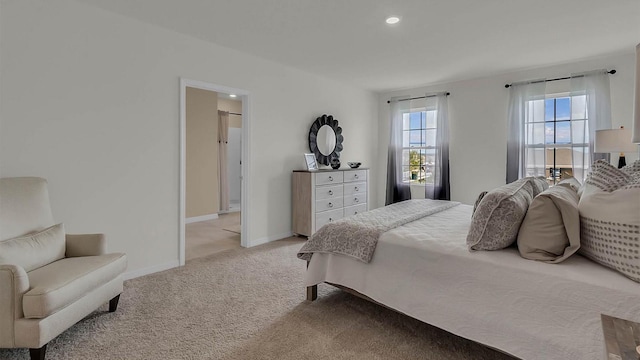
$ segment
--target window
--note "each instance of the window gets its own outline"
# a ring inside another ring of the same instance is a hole
[[[574,176],[574,172],[572,156],[577,157],[583,157],[585,161],[580,160],[575,163],[586,171],[589,163],[589,136],[585,95],[570,96],[562,95],[549,95],[544,99],[528,101],[528,111],[525,119],[526,159],[526,176],[542,176],[541,169],[544,169],[544,175],[552,186],[564,178]]]
[[[435,147],[436,143],[436,110],[415,109],[410,112],[403,113],[403,147],[402,166],[403,182],[413,184],[433,184],[434,180]]]

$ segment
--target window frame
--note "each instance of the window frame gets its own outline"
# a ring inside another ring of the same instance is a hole
[[[543,121],[528,121],[525,118],[524,127],[524,150],[527,154],[529,149],[545,149],[545,175],[551,186],[557,184],[562,178],[561,168],[558,168],[557,157],[557,150],[568,148],[571,153],[576,149],[582,148],[585,151],[589,152],[591,138],[588,138],[586,143],[575,143],[571,142],[573,135],[573,126],[572,122],[584,122],[584,132],[589,134],[588,107],[585,106],[583,118],[573,118],[573,99],[576,97],[585,97],[585,103],[587,94],[572,94],[568,92],[546,93],[544,99],[527,100],[526,106],[530,106],[531,103],[542,100],[544,103],[544,112]],[[544,124],[544,143],[528,143],[529,139],[528,127],[531,125],[532,131],[535,124]],[[569,98],[569,118],[558,120],[557,105],[558,99]],[[569,123],[569,131],[570,141],[566,143],[557,143],[558,123]],[[553,99],[553,120],[546,120],[547,110],[546,108],[547,101]],[[547,142],[547,136],[546,132],[548,123],[553,123],[553,142]],[[546,149],[552,149],[553,159],[551,167],[547,166],[549,162],[546,155]],[[574,164],[572,161],[571,168],[571,175],[575,174]],[[529,170],[530,166],[528,161],[524,168]],[[589,171],[589,166],[587,163],[587,168],[582,170]],[[530,167],[535,169],[535,164]],[[529,174],[524,175],[529,176]]]
[[[434,151],[436,148],[436,144],[430,145],[427,144],[427,139],[426,132],[430,130],[434,130],[437,137],[437,110],[435,106],[424,106],[422,107],[414,107],[402,112],[402,119],[403,123],[402,130],[403,137],[401,150],[403,155],[402,158],[403,160],[400,165],[402,174],[402,183],[407,185],[416,186],[424,186],[433,185],[433,180],[430,182],[420,182],[420,174],[414,181],[411,174],[411,167],[416,165],[411,165],[411,151],[417,150],[420,155],[424,151],[426,157],[426,151]],[[424,129],[422,126],[422,117],[420,128],[414,129],[411,128],[411,119],[409,119],[409,124],[408,128],[405,128],[405,113],[410,117],[412,113],[424,113]],[[404,133],[412,131],[420,131],[421,139],[421,146],[411,146],[410,133],[409,136],[409,146],[404,146]],[[434,112],[434,127],[428,127],[427,122],[427,112]],[[419,174],[424,172],[426,180],[426,169],[427,163],[422,163],[422,158],[419,167]],[[409,163],[404,164],[404,153],[407,149],[409,152]],[[405,181],[404,173],[406,168],[408,168],[409,175]],[[426,137],[423,140],[422,138],[423,131]]]

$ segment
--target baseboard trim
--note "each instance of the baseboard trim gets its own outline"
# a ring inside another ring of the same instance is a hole
[[[269,242],[286,238],[293,236],[293,232],[288,232],[282,234],[264,237],[253,240],[254,241],[249,241],[248,247],[252,247],[268,243]]]
[[[211,214],[194,217],[188,218],[185,219],[185,224],[187,224],[204,221],[218,219],[218,213],[213,213],[215,214]]]
[[[153,265],[155,266],[148,267],[127,272],[123,274],[123,280],[127,280],[143,276],[162,271],[174,268],[179,266],[179,261],[175,260],[163,264]]]

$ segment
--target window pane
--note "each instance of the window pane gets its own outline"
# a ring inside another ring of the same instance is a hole
[[[532,112],[530,115],[530,121],[538,122],[542,122],[546,119],[544,119],[545,109],[545,104],[544,100],[535,100],[530,102],[530,111]]]
[[[430,130],[426,130],[426,146],[435,146],[436,144],[436,129],[432,129]]]
[[[412,112],[410,115],[410,128],[413,129],[420,129],[421,127],[421,116],[420,112]]]
[[[410,174],[409,167],[407,166],[403,166],[402,169],[402,181],[404,182],[408,182],[410,179]]]
[[[571,109],[572,115],[572,119],[586,119],[586,97],[585,95],[581,95],[579,96],[573,96],[572,99]]]
[[[557,147],[555,150],[555,167],[561,169],[565,171],[572,168],[572,151],[570,147]]]
[[[403,131],[403,142],[402,147],[409,147],[410,145],[410,131]]]
[[[436,111],[427,111],[426,114],[426,128],[436,128]]]
[[[555,129],[556,135],[556,144],[566,144],[571,143],[571,135],[570,122],[568,121],[563,121],[561,122],[556,122],[556,131]]]
[[[542,123],[535,123],[527,124],[526,133],[527,145],[544,144],[545,142],[545,123],[541,122]]]
[[[538,172],[546,168],[545,159],[545,148],[528,148],[526,152],[527,176],[537,176],[543,174],[538,174]]]
[[[554,142],[554,132],[555,134],[554,127],[555,122],[546,122],[545,125],[545,143],[548,144],[553,144]]]
[[[427,112],[423,111],[421,113],[421,128],[424,129],[426,128],[426,113]]]
[[[402,164],[403,166],[407,166],[409,165],[409,161],[410,155],[409,157],[410,150],[406,149],[404,149],[402,155]]]
[[[410,120],[410,114],[408,113],[403,113],[403,130],[408,130],[410,127],[410,123],[409,118]]]
[[[570,98],[566,97],[562,98],[557,98],[556,101],[556,120],[569,120],[570,118],[571,113]]]
[[[410,133],[410,147],[418,147],[423,146],[421,132],[421,130],[411,130]]]
[[[571,124],[572,143],[579,144],[589,143],[588,126],[584,120],[581,121],[572,121]]]
[[[545,102],[545,121],[553,121],[554,119],[554,100],[553,98],[551,99],[546,99]]]

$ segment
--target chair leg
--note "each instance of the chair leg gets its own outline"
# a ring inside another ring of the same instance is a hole
[[[118,304],[119,300],[120,294],[116,296],[109,301],[109,312],[115,312],[117,309]]]
[[[31,348],[29,349],[30,355],[30,359],[33,360],[45,360],[45,356],[47,344],[46,344],[40,348]]]

